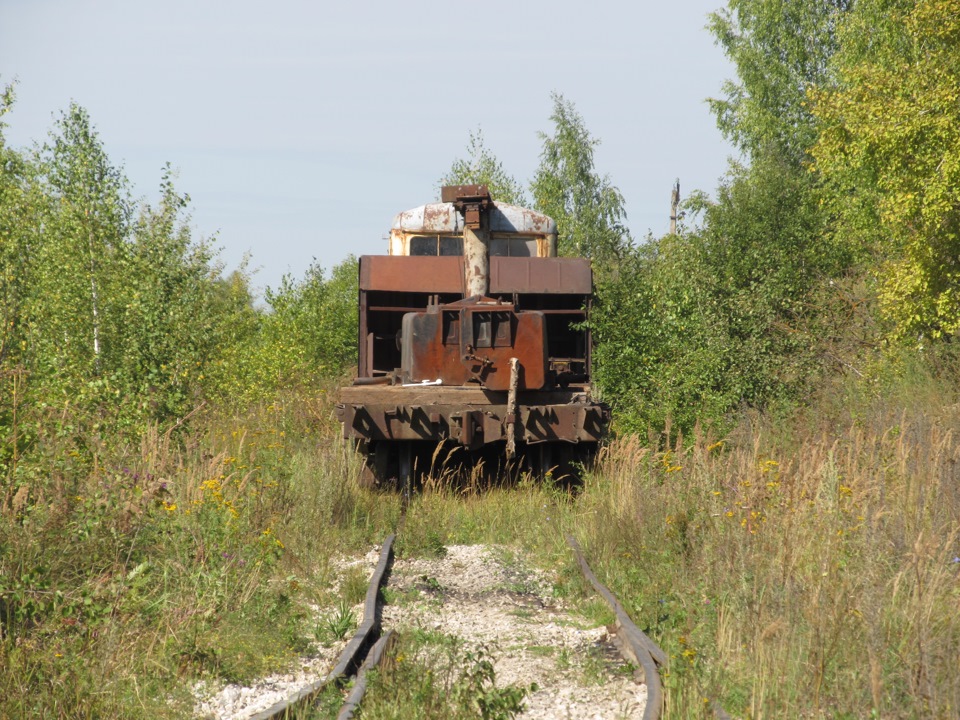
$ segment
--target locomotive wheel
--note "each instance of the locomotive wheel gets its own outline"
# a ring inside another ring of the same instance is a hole
[[[364,463],[359,480],[360,486],[368,489],[389,487],[391,479],[391,461],[396,459],[392,457],[391,448],[392,443],[381,441],[372,444],[365,449]],[[357,448],[363,453],[365,448]],[[392,477],[396,477],[395,471]]]
[[[401,492],[408,501],[411,497],[413,485],[414,464],[413,459],[413,448],[411,442],[400,442],[398,450],[398,485]]]
[[[518,457],[512,461],[505,460],[502,444],[493,444],[474,451],[466,450],[454,443],[442,443],[438,446],[424,442],[382,440],[368,444],[358,443],[358,452],[364,454],[364,463],[359,480],[361,487],[400,492],[409,498],[427,475],[432,475],[445,483],[479,482],[484,485],[510,478],[515,481],[526,471],[544,481],[549,476],[551,482],[565,488],[577,488],[582,482],[582,470],[591,466],[597,450],[596,444],[545,443],[522,447]]]

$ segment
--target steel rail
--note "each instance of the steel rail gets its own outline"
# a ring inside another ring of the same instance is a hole
[[[365,599],[363,620],[357,631],[342,651],[334,668],[328,675],[309,684],[293,695],[252,716],[249,720],[288,720],[297,716],[299,712],[313,702],[325,688],[332,684],[340,684],[356,673],[371,647],[376,641],[381,631],[380,616],[380,590],[389,571],[393,555],[393,545],[396,535],[392,534],[385,539],[381,550],[380,558],[369,583]]]
[[[355,712],[364,697],[367,687],[367,673],[378,666],[387,652],[395,642],[398,636],[394,630],[390,630],[378,640],[370,651],[358,673],[352,690],[338,713],[337,720],[352,720]]]
[[[642,720],[658,720],[663,708],[663,692],[657,665],[666,665],[667,655],[652,640],[635,625],[618,600],[597,578],[589,566],[576,539],[566,533],[567,541],[573,551],[582,572],[586,578],[612,609],[615,615],[617,632],[623,642],[617,644],[624,658],[641,668],[647,688],[647,699]]]
[[[359,667],[368,650],[376,640],[380,632],[380,612],[379,601],[380,591],[392,559],[392,548],[396,535],[392,534],[385,539],[382,549],[379,562],[374,572],[366,593],[363,621],[354,636],[342,652],[332,674],[337,678],[353,675]]]

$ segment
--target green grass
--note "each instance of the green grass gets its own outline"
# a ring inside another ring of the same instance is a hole
[[[669,717],[701,716],[704,700],[719,700],[732,714],[754,717],[952,717],[960,710],[960,614],[956,613],[960,575],[960,496],[954,468],[960,453],[960,413],[945,386],[935,402],[924,385],[912,403],[879,398],[854,405],[822,400],[820,415],[801,415],[774,426],[761,417],[748,417],[722,444],[700,436],[668,450],[627,437],[614,444],[579,502],[580,512],[592,518],[579,531],[602,579],[620,596],[636,621],[664,647],[672,660],[665,680]]]
[[[198,679],[241,681],[287,667],[310,646],[314,624],[312,605],[337,609],[331,555],[367,550],[399,516],[399,500],[362,494],[354,484],[355,460],[344,446],[317,432],[317,406],[307,401],[254,408],[242,417],[203,415],[179,435],[153,427],[142,436],[139,446],[79,443],[76,438],[51,438],[41,452],[22,458],[17,469],[34,477],[0,517],[0,717],[182,717],[190,714],[189,682]],[[352,603],[359,583],[349,575],[341,584]]]
[[[609,624],[611,615],[580,577],[561,534],[571,531],[580,539],[597,574],[621,598],[636,622],[666,650],[671,660],[664,673],[668,718],[700,717],[715,700],[733,714],[754,717],[953,717],[960,708],[960,612],[960,492],[955,469],[960,453],[960,410],[950,384],[906,375],[880,391],[857,384],[834,387],[807,407],[776,419],[747,414],[726,438],[672,436],[668,450],[662,437],[624,437],[611,444],[576,498],[530,481],[476,492],[433,483],[413,501],[399,548],[406,554],[431,553],[437,536],[445,543],[495,543],[528,550],[550,577],[554,593],[576,603],[588,623]]]
[[[317,640],[328,644],[345,639],[349,633],[357,627],[357,622],[350,606],[345,601],[341,601],[337,608],[322,617],[315,627],[314,634]]]

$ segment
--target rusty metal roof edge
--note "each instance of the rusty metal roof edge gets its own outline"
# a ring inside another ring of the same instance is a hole
[[[449,232],[454,233],[463,232],[463,219],[452,203],[444,203],[440,202],[423,205],[400,213],[395,216],[392,229],[396,231],[411,232]],[[548,216],[530,209],[503,203],[494,202],[489,212],[490,228],[491,232],[511,232],[521,234],[549,235],[557,232],[556,222]]]

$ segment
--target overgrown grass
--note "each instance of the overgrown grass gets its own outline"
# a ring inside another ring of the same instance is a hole
[[[331,554],[368,546],[396,521],[400,504],[394,499],[360,493],[353,481],[357,470],[353,456],[343,444],[333,440],[330,402],[320,399],[273,403],[236,416],[197,415],[188,428],[150,428],[135,446],[101,438],[56,435],[57,418],[52,417],[40,452],[24,459],[34,479],[5,501],[0,528],[0,717],[182,717],[190,714],[189,679],[241,680],[283,667],[308,648],[315,625],[307,604],[333,607]]]
[[[672,660],[666,681],[670,717],[700,716],[707,700],[719,699],[729,712],[748,717],[956,717],[960,709],[960,497],[960,408],[949,385],[923,378],[911,388],[850,401],[847,392],[816,405],[823,413],[805,412],[775,427],[761,417],[748,417],[725,441],[699,437],[668,450],[629,437],[612,444],[580,503],[581,531],[604,579],[623,598],[634,616],[667,650]]]
[[[952,384],[900,367],[874,383],[859,380],[837,383],[805,407],[769,416],[747,414],[726,438],[672,436],[667,450],[664,436],[622,437],[609,445],[578,497],[536,482],[466,492],[442,481],[431,481],[411,506],[399,551],[430,554],[447,543],[491,542],[525,547],[553,577],[556,592],[577,602],[587,615],[603,616],[574,566],[561,534],[567,530],[579,536],[599,576],[622,598],[635,620],[670,654],[666,675],[667,717],[707,717],[715,700],[736,715],[747,717],[955,717],[960,711],[960,410]]]
[[[960,410],[951,384],[901,371],[880,386],[859,381],[834,388],[802,409],[772,417],[749,415],[725,438],[676,438],[623,436],[609,445],[578,495],[533,479],[483,489],[434,478],[412,499],[398,553],[437,555],[449,544],[486,542],[525,549],[552,578],[555,589],[600,623],[607,618],[576,570],[562,533],[577,534],[601,579],[621,597],[633,616],[671,656],[665,679],[668,717],[704,717],[712,700],[743,717],[956,717],[960,704]],[[335,636],[348,621],[338,603],[355,601],[362,583],[347,576],[334,593],[331,554],[367,548],[397,526],[400,497],[357,489],[355,458],[336,438],[329,400],[279,402],[236,416],[197,415],[188,430],[152,428],[133,446],[56,431],[58,420],[52,416],[43,454],[30,457],[30,483],[4,499],[0,530],[0,715],[14,717],[180,717],[190,712],[189,681],[200,678],[242,679],[281,667],[320,636]],[[307,603],[327,608],[327,628],[308,613]],[[442,671],[451,678],[468,669],[462,657]]]

